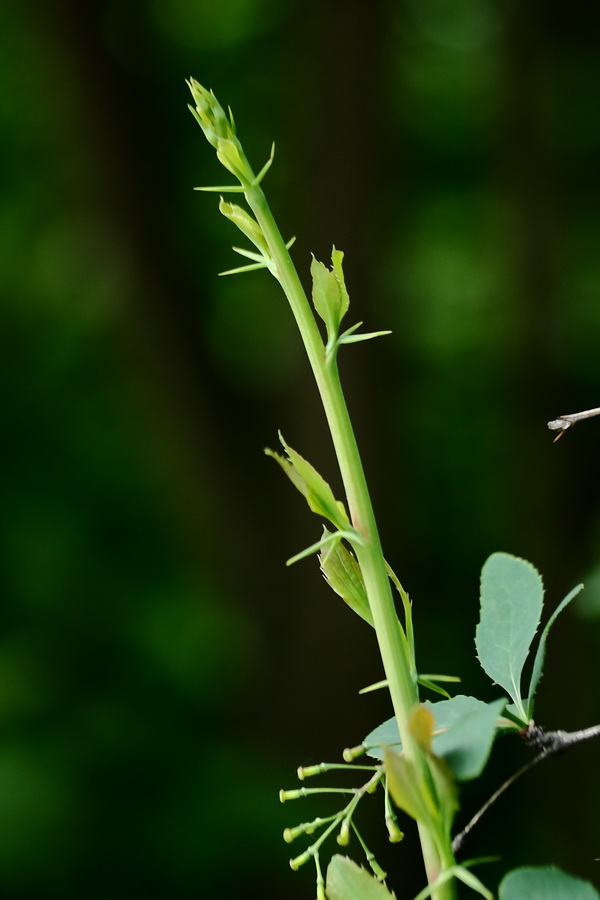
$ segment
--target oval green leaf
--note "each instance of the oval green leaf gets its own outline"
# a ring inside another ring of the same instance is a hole
[[[507,691],[523,719],[528,720],[521,694],[521,675],[534,636],[539,625],[543,601],[543,586],[541,576],[531,564],[519,558],[506,553],[493,553],[483,566],[481,577],[481,613],[476,632],[476,648],[481,665],[492,680]]]
[[[511,871],[502,881],[499,891],[499,900],[550,900],[600,900],[600,895],[590,883],[567,874],[561,870],[553,867],[524,867]]]

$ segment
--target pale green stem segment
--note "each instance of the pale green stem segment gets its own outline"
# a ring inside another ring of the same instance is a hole
[[[409,717],[419,701],[417,685],[403,632],[399,628],[390,582],[360,455],[340,381],[335,355],[328,355],[312,309],[286,245],[272,214],[260,184],[271,162],[256,177],[246,158],[233,130],[213,96],[194,81],[189,83],[197,108],[190,107],[208,139],[216,147],[219,160],[239,179],[241,187],[220,189],[242,192],[260,227],[275,274],[288,300],[302,338],[321,398],[335,449],[353,526],[362,539],[354,548],[363,577],[389,690],[405,753],[422,771],[429,782],[425,758],[409,727]],[[426,825],[418,823],[428,882],[439,884],[431,895],[436,900],[453,900],[455,895],[453,878],[439,885],[441,871],[455,863],[450,846],[439,847],[439,840]]]

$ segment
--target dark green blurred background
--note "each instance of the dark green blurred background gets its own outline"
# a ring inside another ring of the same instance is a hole
[[[551,606],[582,579],[588,588],[552,634],[537,720],[547,727],[580,728],[600,721],[600,530],[598,468],[600,421],[590,420],[553,446],[546,420],[600,404],[599,47],[588,4],[478,0],[369,0],[123,0],[4,3],[0,16],[0,231],[2,447],[0,665],[0,896],[11,900],[314,896],[313,872],[290,873],[281,828],[327,812],[324,803],[277,804],[277,789],[294,786],[296,765],[339,757],[390,712],[384,694],[357,697],[359,688],[382,677],[372,634],[330,595],[311,561],[286,570],[283,560],[318,537],[319,525],[261,448],[277,442],[277,429],[339,486],[323,418],[286,304],[266,272],[220,280],[216,273],[239,263],[228,246],[240,238],[216,210],[216,197],[191,193],[195,184],[223,183],[224,175],[188,110],[184,78],[193,74],[232,107],[251,162],[260,168],[275,138],[277,159],[265,185],[285,235],[298,234],[294,258],[306,274],[312,252],[327,259],[333,242],[344,251],[353,316],[369,330],[392,327],[394,336],[346,350],[341,363],[389,558],[414,598],[420,670],[459,673],[463,692],[498,697],[473,660],[479,569],[490,551],[505,550],[531,559],[544,574]],[[485,873],[492,883],[513,864],[553,862],[594,879],[600,855],[598,745],[589,744],[540,768],[503,800],[468,848],[470,855],[501,853],[503,859]],[[374,821],[364,828],[402,898],[412,896],[422,879],[413,843],[388,851],[372,803]],[[499,744],[484,784],[467,787],[461,821],[527,756],[524,747]]]

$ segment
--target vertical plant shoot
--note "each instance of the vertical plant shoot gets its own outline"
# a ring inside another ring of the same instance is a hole
[[[317,517],[314,542],[286,561],[290,564],[314,555],[328,585],[368,626],[366,640],[374,634],[381,654],[383,680],[367,689],[385,689],[389,694],[394,716],[374,729],[358,746],[344,750],[345,763],[323,763],[297,770],[301,782],[339,769],[361,784],[348,787],[303,787],[280,791],[281,803],[324,794],[341,798],[339,811],[287,828],[283,837],[288,843],[309,838],[310,844],[289,862],[294,870],[311,861],[315,870],[318,900],[391,900],[395,896],[384,883],[386,875],[359,831],[356,814],[365,795],[379,792],[388,840],[401,844],[404,830],[412,821],[420,837],[426,884],[414,900],[455,900],[457,883],[490,900],[494,895],[472,871],[476,861],[457,861],[467,836],[491,803],[486,804],[459,835],[453,835],[461,782],[478,778],[486,764],[497,735],[507,732],[524,739],[538,752],[534,762],[596,734],[600,728],[574,733],[546,732],[533,722],[533,699],[541,677],[549,628],[581,588],[581,584],[567,595],[546,624],[539,641],[527,690],[523,690],[523,674],[543,612],[543,581],[532,565],[508,553],[495,553],[484,564],[481,581],[481,613],[475,645],[483,669],[496,685],[499,696],[490,702],[460,694],[452,697],[445,687],[459,680],[456,676],[418,672],[411,599],[385,559],[359,451],[338,372],[337,357],[347,345],[385,335],[388,331],[360,332],[360,321],[341,331],[351,304],[343,270],[343,252],[333,246],[330,263],[311,259],[312,293],[307,297],[289,251],[294,241],[281,236],[261,185],[273,162],[275,149],[256,175],[237,136],[232,113],[225,113],[213,93],[190,78],[191,111],[234,183],[196,189],[220,193],[219,211],[243,234],[250,246],[232,248],[248,262],[221,274],[240,274],[265,269],[278,281],[295,318],[323,405],[344,488],[344,498],[336,497],[326,479],[280,436],[283,453],[267,450]],[[499,899],[589,900],[599,897],[594,888],[555,869],[518,869],[503,880]],[[371,872],[342,855],[335,854],[324,871],[320,854],[327,841],[335,837],[340,848],[351,844]],[[243,195],[244,207],[222,198],[226,194]],[[393,887],[400,900],[409,900],[401,883]],[[397,614],[393,590],[400,599],[401,618]],[[365,765],[354,762],[365,753],[370,760]],[[434,699],[419,696],[424,688]]]

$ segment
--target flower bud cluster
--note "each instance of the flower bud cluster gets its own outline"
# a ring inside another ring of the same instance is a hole
[[[249,184],[254,180],[254,175],[245,157],[240,143],[236,136],[232,114],[228,117],[213,93],[205,88],[192,77],[187,83],[194,101],[194,106],[188,106],[201,127],[208,141],[216,150],[219,161],[243,184]]]

